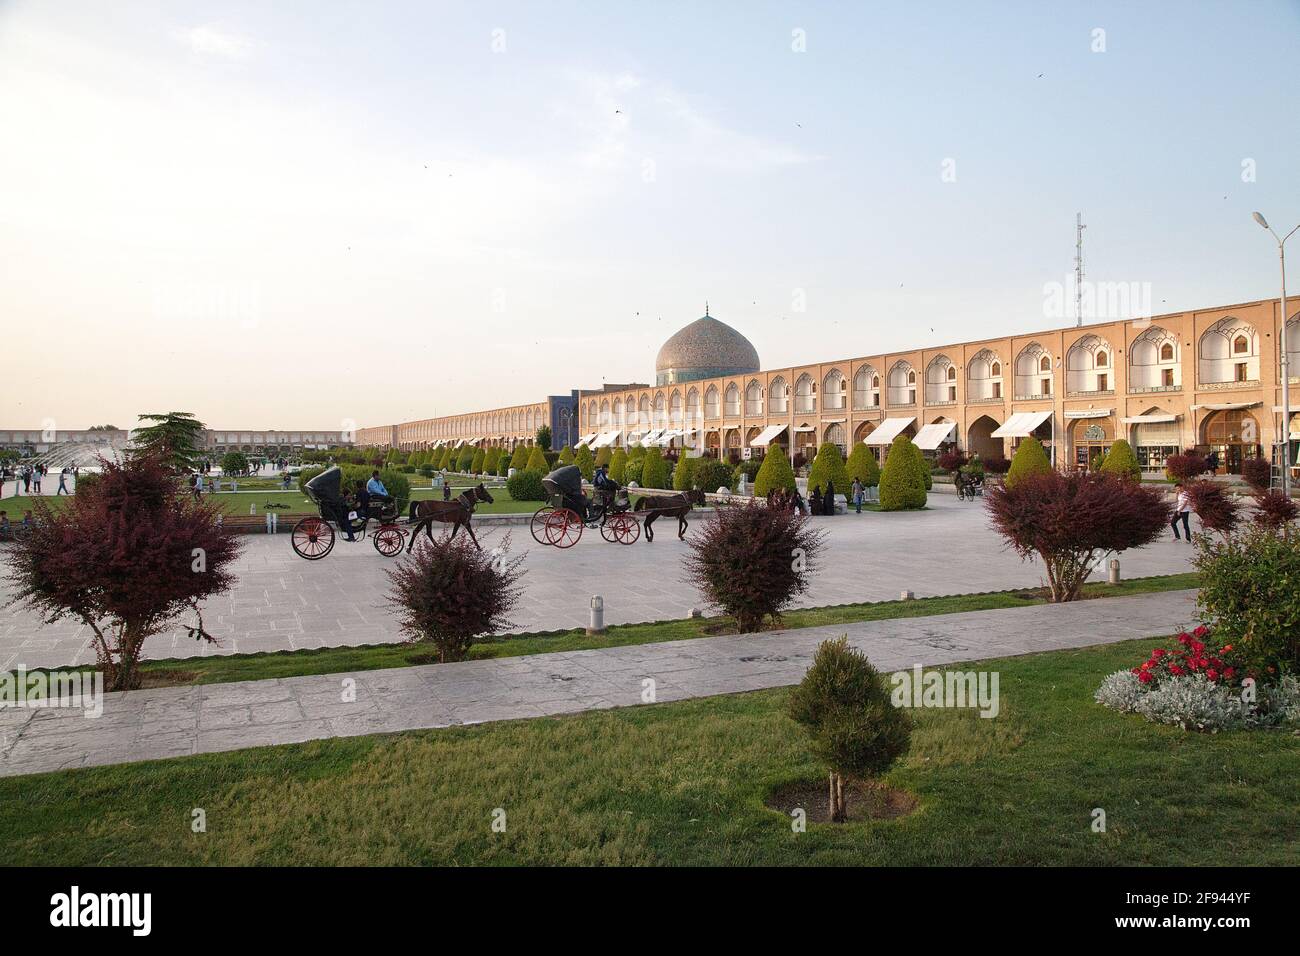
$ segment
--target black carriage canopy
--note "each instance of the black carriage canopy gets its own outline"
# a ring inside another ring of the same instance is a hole
[[[305,486],[310,496],[316,501],[334,504],[344,501],[341,493],[342,481],[342,472],[338,465],[334,465],[308,481]]]
[[[549,495],[557,494],[580,499],[582,495],[582,476],[578,465],[566,465],[554,470],[543,478],[542,482]]]

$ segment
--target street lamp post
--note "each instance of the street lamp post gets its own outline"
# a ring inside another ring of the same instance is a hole
[[[1280,336],[1282,391],[1282,494],[1289,495],[1291,458],[1290,451],[1290,414],[1289,361],[1287,337],[1287,303],[1284,243],[1299,229],[1300,225],[1294,228],[1282,238],[1271,228],[1263,215],[1257,211],[1252,215],[1256,222],[1270,233],[1278,243],[1281,277],[1281,331]]]

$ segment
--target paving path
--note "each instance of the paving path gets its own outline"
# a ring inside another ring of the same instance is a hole
[[[204,607],[205,625],[222,640],[220,646],[200,645],[181,632],[151,638],[144,650],[152,658],[289,650],[400,641],[395,617],[383,604],[389,583],[383,571],[395,563],[378,555],[368,539],[352,546],[341,542],[326,559],[309,563],[293,554],[287,534],[248,536],[246,552],[237,563],[238,585]],[[990,528],[982,504],[958,501],[953,495],[934,494],[926,511],[852,514],[812,520],[828,532],[825,556],[799,606],[806,607],[894,599],[906,588],[920,597],[1039,586],[1042,566],[1017,559]],[[687,545],[661,523],[655,542],[623,546],[604,542],[593,530],[576,546],[565,551],[536,545],[524,526],[479,531],[486,548],[511,533],[513,551],[525,551],[524,598],[515,616],[516,632],[584,627],[592,594],[604,596],[608,625],[683,618],[692,607],[702,607],[701,596],[684,578],[681,568]],[[10,593],[0,579],[0,670],[94,662],[88,628],[72,620],[45,627],[35,614],[4,606]],[[1124,577],[1189,571],[1192,548],[1169,538],[1122,556]]]
[[[1195,590],[1138,596],[741,635],[450,664],[106,694],[102,716],[93,720],[72,709],[0,709],[0,776],[224,751],[321,739],[542,716],[641,704],[650,685],[658,702],[792,685],[802,678],[820,641],[843,633],[885,671],[1090,645],[1173,633],[1195,619]]]

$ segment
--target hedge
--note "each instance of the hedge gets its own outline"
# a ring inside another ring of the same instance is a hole
[[[544,501],[548,497],[542,484],[543,473],[529,469],[517,470],[515,474],[507,479],[506,486],[508,492],[515,501]],[[535,446],[540,451],[541,446]]]
[[[711,458],[696,459],[697,464],[693,467],[692,482],[693,486],[708,493],[716,493],[720,487],[731,488],[731,482],[734,474],[732,466],[720,460]]]

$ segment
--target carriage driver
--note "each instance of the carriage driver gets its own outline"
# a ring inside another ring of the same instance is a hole
[[[380,473],[378,470],[374,470],[370,479],[366,484],[366,490],[372,497],[381,499],[386,503],[391,503],[392,499],[379,477]]]

